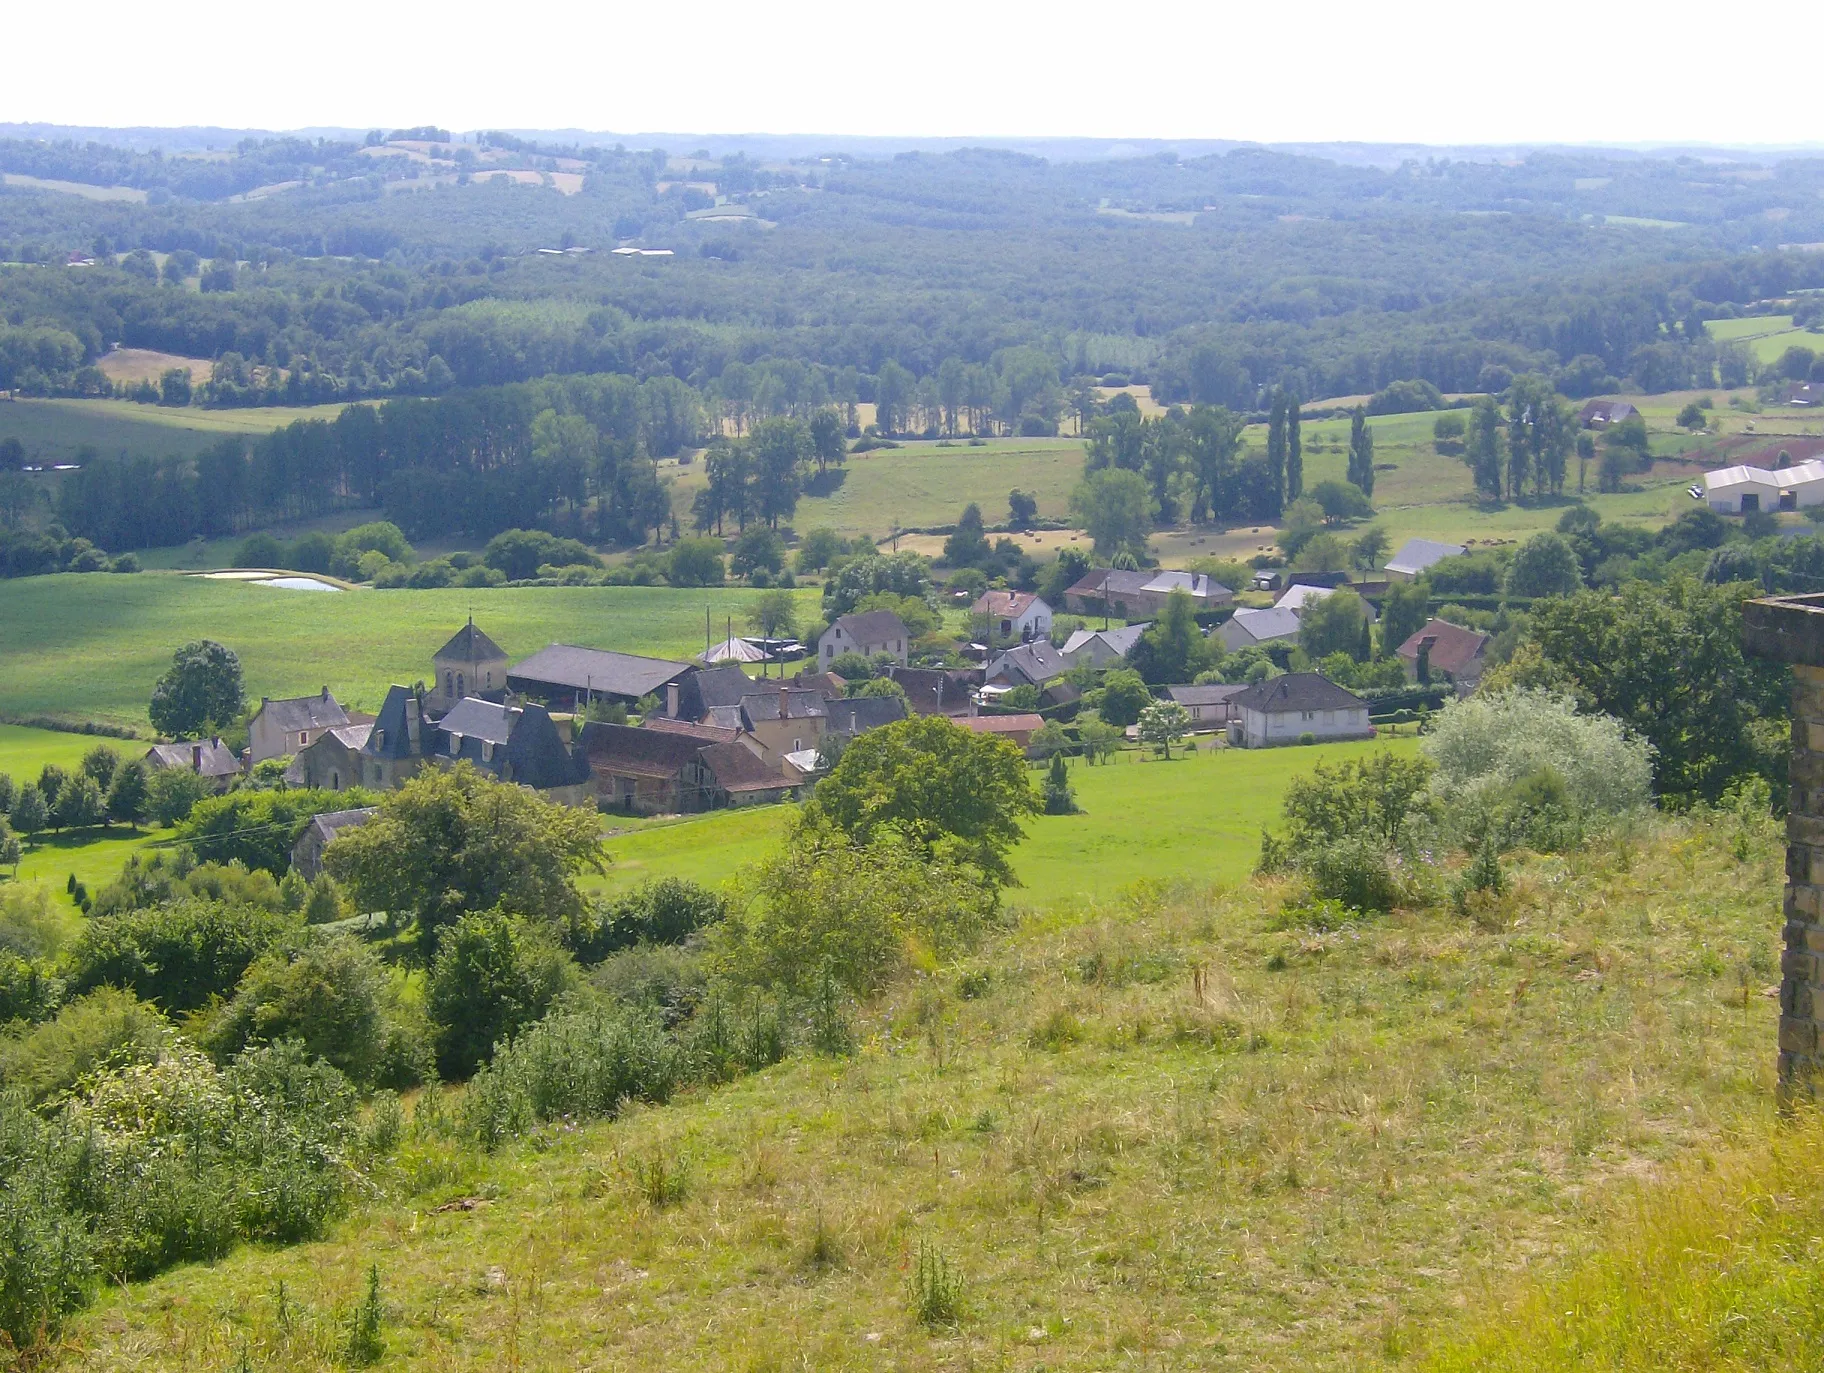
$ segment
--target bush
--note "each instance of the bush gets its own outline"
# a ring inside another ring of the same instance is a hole
[[[1399,885],[1390,869],[1385,847],[1365,835],[1340,839],[1310,850],[1301,855],[1300,866],[1315,896],[1323,900],[1334,900],[1353,910],[1378,913],[1391,910],[1400,897]]]
[[[14,1352],[27,1353],[39,1349],[57,1334],[63,1316],[84,1304],[93,1267],[93,1244],[82,1218],[67,1213],[43,1194],[49,1180],[14,1176],[6,1192],[0,1192],[0,1330]]]
[[[632,891],[598,902],[587,918],[567,934],[565,944],[584,966],[595,964],[613,952],[641,944],[675,945],[723,919],[727,905],[718,894],[685,878],[664,878],[645,882]]]
[[[77,1083],[104,1069],[155,1061],[172,1041],[170,1026],[158,1011],[125,991],[105,987],[64,1005],[55,1017],[18,1038],[0,1040],[0,1085],[34,1104],[54,1100],[73,1088]]]
[[[464,1124],[489,1149],[543,1121],[612,1115],[628,1100],[664,1102],[684,1077],[685,1063],[681,1051],[651,1016],[596,1008],[545,1018],[499,1049],[491,1064],[476,1074],[463,1101]]]
[[[201,860],[223,863],[238,861],[250,869],[262,869],[276,877],[287,872],[293,845],[311,818],[320,813],[373,805],[373,796],[357,787],[339,792],[309,789],[277,791],[241,791],[197,802],[177,833]]]
[[[260,569],[284,567],[286,554],[283,544],[271,533],[262,532],[251,535],[242,541],[233,555],[234,564],[239,567]]]
[[[253,1045],[295,1040],[313,1058],[322,1058],[357,1083],[372,1083],[387,1040],[386,973],[373,951],[347,936],[319,938],[292,950],[269,950],[249,967],[232,999],[203,1034],[202,1043],[220,1058],[228,1058]]]
[[[214,997],[230,995],[253,960],[302,926],[296,916],[193,897],[148,909],[128,911],[89,922],[70,950],[67,962],[70,991],[76,995],[103,986],[125,988],[171,1012],[197,1011]]]
[[[726,577],[722,542],[712,538],[687,538],[676,542],[669,556],[666,574],[672,585],[683,587],[721,585]]]
[[[465,1078],[490,1059],[496,1046],[544,1015],[575,979],[572,960],[542,929],[495,911],[465,915],[442,935],[426,989],[426,1010],[432,1024],[438,1070],[447,1078]]]

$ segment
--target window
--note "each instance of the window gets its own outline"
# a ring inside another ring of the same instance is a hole
[[[308,743],[308,731],[300,731],[298,738],[298,743],[300,748],[305,747]]]
[[[459,673],[456,676],[456,695],[459,699],[466,695],[465,688],[465,683],[463,674]]]
[[[341,790],[339,771],[338,772],[332,770],[330,782],[330,790]]]
[[[492,681],[491,669],[485,673],[485,686],[491,689]]]
[[[1303,711],[1301,714],[1301,721],[1306,722],[1314,721],[1316,717],[1316,713],[1311,711]]]
[[[454,678],[452,673],[446,670],[444,678],[444,692],[446,696],[452,695]]]

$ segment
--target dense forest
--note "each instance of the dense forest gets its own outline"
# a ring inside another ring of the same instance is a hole
[[[204,156],[100,142],[0,139],[0,335],[0,390],[59,396],[115,393],[95,362],[117,345],[210,360],[207,382],[139,383],[125,394],[149,403],[225,406],[419,398],[372,418],[289,429],[240,456],[248,479],[228,485],[130,454],[68,485],[96,502],[78,522],[112,548],[144,545],[151,513],[101,496],[134,463],[144,471],[121,490],[196,488],[161,540],[314,509],[320,499],[380,501],[407,527],[507,527],[578,494],[517,461],[541,411],[580,415],[600,437],[590,468],[619,509],[650,507],[648,461],[769,419],[874,404],[883,432],[1046,434],[1082,415],[1089,383],[1149,385],[1157,400],[1261,415],[1275,393],[1322,399],[1420,380],[1444,392],[1504,391],[1516,375],[1539,375],[1567,396],[1767,381],[1768,368],[1706,334],[1705,320],[1776,309],[1816,317],[1824,267],[1824,160],[1733,161],[1556,151],[1501,162],[1429,159],[1381,169],[1245,146],[1214,155],[1064,162],[993,150],[768,161],[450,133],[430,126],[351,139],[249,138]],[[348,445],[330,439],[355,424],[398,435],[434,414],[483,439]],[[124,199],[87,200],[36,183],[117,187]],[[492,475],[447,492],[430,476],[460,470]],[[428,503],[414,518],[405,487]]]

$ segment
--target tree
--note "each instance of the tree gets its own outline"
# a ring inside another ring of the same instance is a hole
[[[773,417],[756,425],[748,442],[754,459],[753,476],[756,514],[775,530],[780,520],[789,518],[797,508],[800,492],[800,467],[812,453],[811,434],[800,421]]]
[[[1091,537],[1097,557],[1108,558],[1121,551],[1143,551],[1151,525],[1151,496],[1144,478],[1136,472],[1107,468],[1089,474],[1073,491],[1070,500],[1070,510]]]
[[[1381,606],[1380,642],[1383,655],[1389,655],[1425,626],[1429,619],[1429,597],[1427,588],[1422,581],[1402,582],[1390,582]]]
[[[783,541],[776,530],[768,526],[757,525],[742,534],[736,542],[729,563],[730,570],[737,576],[750,578],[759,570],[775,576],[783,569],[786,554]]]
[[[1191,719],[1188,710],[1174,701],[1154,702],[1142,711],[1137,722],[1137,733],[1141,741],[1162,749],[1165,757],[1170,759],[1172,743],[1190,731]]]
[[[1347,480],[1361,490],[1363,497],[1371,497],[1374,483],[1374,443],[1372,431],[1368,425],[1365,407],[1359,405],[1352,411]]]
[[[206,1047],[224,1057],[241,1053],[249,1046],[296,1039],[312,1059],[324,1059],[357,1083],[372,1083],[385,1046],[387,1027],[387,972],[372,948],[346,936],[314,939],[292,948],[269,950],[248,967],[231,1000],[205,1034]]]
[[[1678,414],[1676,422],[1679,427],[1691,430],[1704,429],[1707,424],[1707,419],[1701,406],[1695,400],[1686,404]]]
[[[846,460],[847,448],[842,419],[833,408],[824,407],[815,412],[810,420],[809,433],[811,450],[821,476],[831,465],[840,466]]]
[[[1282,387],[1273,393],[1269,417],[1266,453],[1267,482],[1276,504],[1283,510],[1285,488],[1287,397]]]
[[[723,546],[720,540],[712,538],[684,538],[673,545],[668,557],[667,577],[674,586],[720,586],[725,576]]]
[[[1361,650],[1363,632],[1367,624],[1367,609],[1361,597],[1352,590],[1342,588],[1327,596],[1306,602],[1300,614],[1299,645],[1314,662],[1336,652],[1346,653],[1353,659]]]
[[[1043,809],[1047,815],[1065,815],[1077,813],[1078,808],[1073,787],[1070,782],[1063,752],[1053,752],[1043,787]]]
[[[136,828],[146,816],[149,799],[147,774],[144,764],[139,760],[132,760],[122,764],[114,773],[106,797],[106,811],[108,819]]]
[[[234,652],[212,640],[194,640],[175,652],[172,665],[156,684],[149,710],[150,721],[159,732],[175,739],[194,738],[229,726],[243,709],[244,695],[241,664]]]
[[[325,850],[324,867],[349,891],[361,909],[417,918],[421,935],[434,944],[440,931],[467,912],[494,909],[561,922],[580,912],[583,900],[574,880],[583,872],[602,872],[604,861],[594,812],[548,802],[531,790],[493,780],[464,762],[447,771],[426,769],[380,800],[379,813],[362,826],[343,831]]]
[[[788,639],[796,636],[796,602],[791,592],[784,590],[772,590],[763,593],[748,608],[746,618],[751,628],[763,639]]]
[[[1352,481],[1348,483],[1327,480],[1317,483],[1306,499],[1314,503],[1321,512],[1325,524],[1338,525],[1350,520],[1370,517],[1374,513],[1365,491]]]
[[[1009,523],[1015,530],[1026,530],[1031,528],[1037,519],[1037,497],[1016,488],[1009,492]]]
[[[1082,725],[1079,732],[1083,745],[1085,757],[1092,764],[1104,763],[1115,754],[1123,738],[1123,729],[1102,719],[1092,719]]]
[[[187,819],[197,804],[212,793],[210,785],[196,773],[186,768],[168,767],[153,770],[147,778],[146,816],[156,825],[163,826],[176,824]]]
[[[20,837],[9,829],[0,832],[0,867],[11,867],[16,881],[23,856],[23,847]]]
[[[927,860],[970,864],[995,886],[1015,882],[1005,854],[1023,835],[1018,820],[1038,809],[1018,749],[1007,740],[972,733],[939,716],[905,719],[862,734],[850,743],[831,772],[819,783],[805,809],[806,819],[830,825],[865,847],[890,831],[897,833]]]
[[[1300,431],[1302,403],[1296,391],[1288,391],[1287,412],[1287,446],[1285,499],[1288,504],[1298,499],[1303,493],[1302,444]]]
[[[50,822],[49,807],[42,793],[35,784],[28,784],[20,789],[9,817],[12,828],[29,841],[48,827]]]
[[[1181,589],[1173,589],[1158,617],[1135,644],[1129,654],[1129,665],[1149,684],[1187,683],[1211,665],[1218,652],[1204,637],[1196,621],[1194,607],[1189,595]]]
[[[1776,772],[1786,707],[1785,672],[1777,665],[1744,658],[1741,647],[1741,586],[1708,586],[1681,575],[1659,584],[1630,580],[1616,596],[1592,589],[1540,603],[1533,610],[1531,634],[1544,660],[1572,685],[1580,706],[1614,716],[1652,745],[1655,786],[1660,793],[1714,800],[1739,776],[1749,771]]]
[[[425,1009],[433,1023],[438,1071],[446,1078],[466,1078],[492,1057],[496,1047],[526,1026],[542,1018],[575,977],[573,960],[554,941],[549,930],[496,909],[463,915],[442,937],[425,989]]]
[[[1575,553],[1563,536],[1551,531],[1544,531],[1531,537],[1517,551],[1507,571],[1506,590],[1510,596],[1529,598],[1570,595],[1582,585],[1581,568]]]
[[[114,774],[121,764],[120,754],[110,746],[98,744],[86,752],[79,765],[82,773],[93,779],[98,787],[105,793],[111,784]]]
[[[93,778],[79,771],[67,778],[52,808],[53,827],[60,829],[82,829],[104,824],[108,816],[103,794]]]
[[[946,540],[943,551],[944,561],[952,567],[979,567],[991,561],[991,550],[984,531],[984,521],[978,504],[971,502],[962,511],[954,530]]]
[[[89,921],[66,956],[68,986],[73,996],[107,985],[126,989],[172,1013],[199,1010],[216,997],[230,996],[253,960],[297,930],[297,917],[252,906],[191,897]]]
[[[1099,703],[1096,707],[1100,719],[1106,723],[1123,729],[1137,722],[1143,710],[1152,702],[1153,698],[1140,674],[1132,669],[1113,669],[1106,674],[1100,688]]]
[[[795,556],[796,567],[800,573],[821,571],[844,552],[845,546],[840,536],[832,529],[820,527],[804,535]]]
[[[1468,438],[1464,452],[1464,462],[1470,467],[1477,492],[1488,498],[1499,500],[1502,494],[1501,418],[1499,408],[1492,397],[1482,395],[1475,403],[1471,413]]]

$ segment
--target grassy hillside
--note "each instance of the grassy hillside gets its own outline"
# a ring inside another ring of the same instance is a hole
[[[127,452],[158,456],[199,453],[225,434],[259,435],[302,418],[333,419],[342,406],[231,409],[167,408],[120,400],[20,399],[0,406],[0,439],[17,436],[33,461],[68,461],[86,446],[106,455]]]
[[[558,1127],[490,1156],[414,1131],[385,1190],[322,1241],[283,1251],[243,1248],[226,1260],[106,1292],[73,1328],[60,1365],[71,1369],[323,1368],[371,1264],[380,1272],[389,1368],[1344,1369],[1406,1366],[1464,1334],[1466,1305],[1496,1314],[1515,1284],[1599,1250],[1628,1186],[1718,1155],[1770,1129],[1773,1041],[1779,851],[1774,828],[1668,819],[1639,839],[1524,863],[1504,903],[1475,923],[1441,910],[1312,930],[1283,915],[1277,886],[1141,888],[1105,903],[1029,916],[966,963],[902,985],[860,1017],[860,1049],[844,1060],[801,1053],[757,1076],[605,1123]],[[910,1288],[920,1249],[942,1256],[959,1285],[960,1319],[927,1330],[914,1317]],[[1721,1242],[1766,1225],[1752,1208],[1725,1217]],[[659,1165],[684,1184],[658,1205],[649,1182]]]
[[[1281,750],[1209,750],[1164,763],[1130,751],[1109,765],[1091,767],[1074,760],[1070,773],[1083,814],[1067,817],[1038,817],[1026,823],[1027,838],[1013,853],[1013,866],[1023,885],[1009,898],[1018,905],[1042,908],[1078,901],[1108,898],[1142,879],[1231,883],[1245,878],[1258,857],[1262,825],[1274,820],[1289,780],[1316,765],[1382,748],[1413,752],[1417,739],[1405,738],[1377,744],[1351,743]],[[605,883],[616,888],[658,876],[686,876],[702,882],[720,882],[764,855],[784,830],[788,807],[724,812],[644,829],[608,841],[613,862]]]
[[[705,606],[719,627],[728,614],[740,618],[755,592],[623,587],[358,591],[335,594],[299,592],[199,578],[147,574],[138,576],[72,575],[8,581],[0,605],[0,717],[42,715],[144,726],[151,689],[177,647],[196,637],[217,638],[241,655],[249,698],[303,694],[327,685],[345,704],[374,709],[390,684],[429,678],[431,655],[470,615],[516,660],[556,640],[643,654],[682,656],[701,651]],[[807,609],[814,609],[817,592],[803,592]]]

